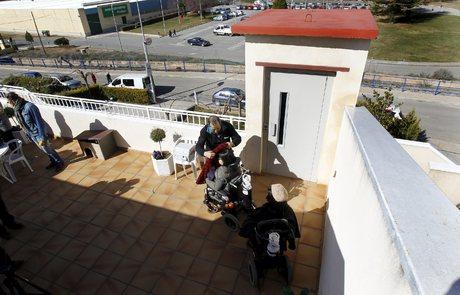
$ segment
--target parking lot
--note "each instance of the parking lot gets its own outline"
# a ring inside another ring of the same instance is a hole
[[[185,30],[178,32],[176,37],[153,37],[153,43],[148,47],[149,53],[161,55],[184,56],[206,59],[210,59],[225,60],[237,62],[244,62],[244,36],[214,36],[213,29],[220,24],[226,24],[230,25],[240,21],[241,17],[237,17],[224,21],[214,21]],[[116,33],[111,33],[107,34],[97,35],[89,37],[73,39],[70,41],[72,45],[81,46],[86,46],[116,50],[120,50],[120,45]],[[120,32],[120,37],[125,51],[142,51],[142,38],[140,34],[124,32]],[[206,47],[192,46],[188,45],[186,40],[194,37],[200,37],[211,42],[212,46]],[[247,16],[251,16],[261,11],[250,11],[245,11]]]

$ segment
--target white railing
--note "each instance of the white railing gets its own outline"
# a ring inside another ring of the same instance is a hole
[[[147,120],[168,121],[179,123],[195,125],[202,125],[206,123],[209,113],[181,110],[141,105],[86,99],[46,94],[30,92],[23,88],[4,85],[0,85],[0,98],[6,98],[7,93],[13,91],[25,99],[30,101],[36,104],[47,105],[55,107],[71,109],[89,112],[95,112],[118,116],[138,118]],[[220,115],[219,117],[223,120],[230,122],[237,130],[241,131],[245,130],[245,118],[236,116]]]

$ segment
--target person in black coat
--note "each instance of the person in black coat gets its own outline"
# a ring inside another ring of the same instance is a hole
[[[255,228],[259,222],[272,219],[286,219],[295,236],[289,238],[287,241],[289,245],[289,249],[293,250],[296,248],[295,243],[295,238],[300,238],[300,232],[296,216],[293,210],[287,202],[289,197],[286,189],[280,184],[272,184],[269,192],[266,196],[267,202],[261,207],[255,209],[244,222],[240,230],[239,235],[248,239],[253,246],[257,246],[257,242]]]
[[[221,143],[227,142],[229,148],[233,148],[241,143],[241,137],[237,132],[232,124],[225,121],[221,121],[219,117],[215,116],[210,116],[208,120],[208,124],[205,125],[200,132],[200,135],[196,145],[196,151],[199,155],[211,159],[216,155],[211,151]]]
[[[9,233],[6,228],[7,228],[15,230],[23,228],[23,225],[15,221],[15,217],[9,213],[3,200],[0,193],[0,219],[3,225],[4,226],[0,225],[0,237],[4,239],[10,239],[11,237]]]

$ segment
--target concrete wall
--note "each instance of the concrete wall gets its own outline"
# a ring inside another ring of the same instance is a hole
[[[328,203],[323,246],[319,293],[324,295],[351,294],[460,294],[460,215],[439,189],[401,147],[364,108],[349,108],[342,123],[335,161],[335,175],[328,184]]]
[[[436,184],[452,202],[456,206],[460,204],[460,165],[457,165],[445,156],[430,144],[421,142],[411,141],[398,139],[398,141],[404,149],[417,163],[424,171]]]
[[[33,12],[39,32],[43,30],[49,30],[51,34],[56,35],[81,36],[85,36],[85,32],[77,9],[36,9],[30,10],[24,9],[0,9],[0,31],[9,32],[16,32],[23,35],[27,30],[34,35],[36,31],[31,14],[31,11]]]
[[[251,157],[252,161],[247,164],[252,171],[261,171],[263,160],[263,150],[262,143],[264,138],[263,129],[263,108],[267,106],[264,97],[264,73],[264,67],[256,66],[255,62],[266,62],[338,67],[349,67],[351,72],[338,72],[333,83],[331,95],[329,112],[324,135],[318,170],[318,182],[326,184],[332,174],[332,168],[339,131],[345,106],[355,106],[365,65],[370,41],[366,40],[311,38],[278,37],[264,36],[246,36],[245,51],[246,75],[247,119],[247,137],[251,142],[251,146],[246,152],[252,155],[259,155],[259,157]]]

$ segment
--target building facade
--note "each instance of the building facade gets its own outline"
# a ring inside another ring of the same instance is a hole
[[[13,32],[22,34],[26,31],[35,32],[34,17],[39,31],[48,30],[52,35],[73,36],[87,36],[114,31],[115,27],[115,22],[119,28],[130,24],[138,23],[138,13],[137,6],[138,4],[143,20],[146,21],[161,17],[160,0],[138,0],[117,1],[105,0],[96,1],[94,0],[73,0],[55,1],[46,0],[24,1],[18,0],[16,1],[5,1],[0,3],[0,31],[7,32]],[[176,3],[170,0],[161,0],[165,16],[166,15],[177,13],[177,8]]]

